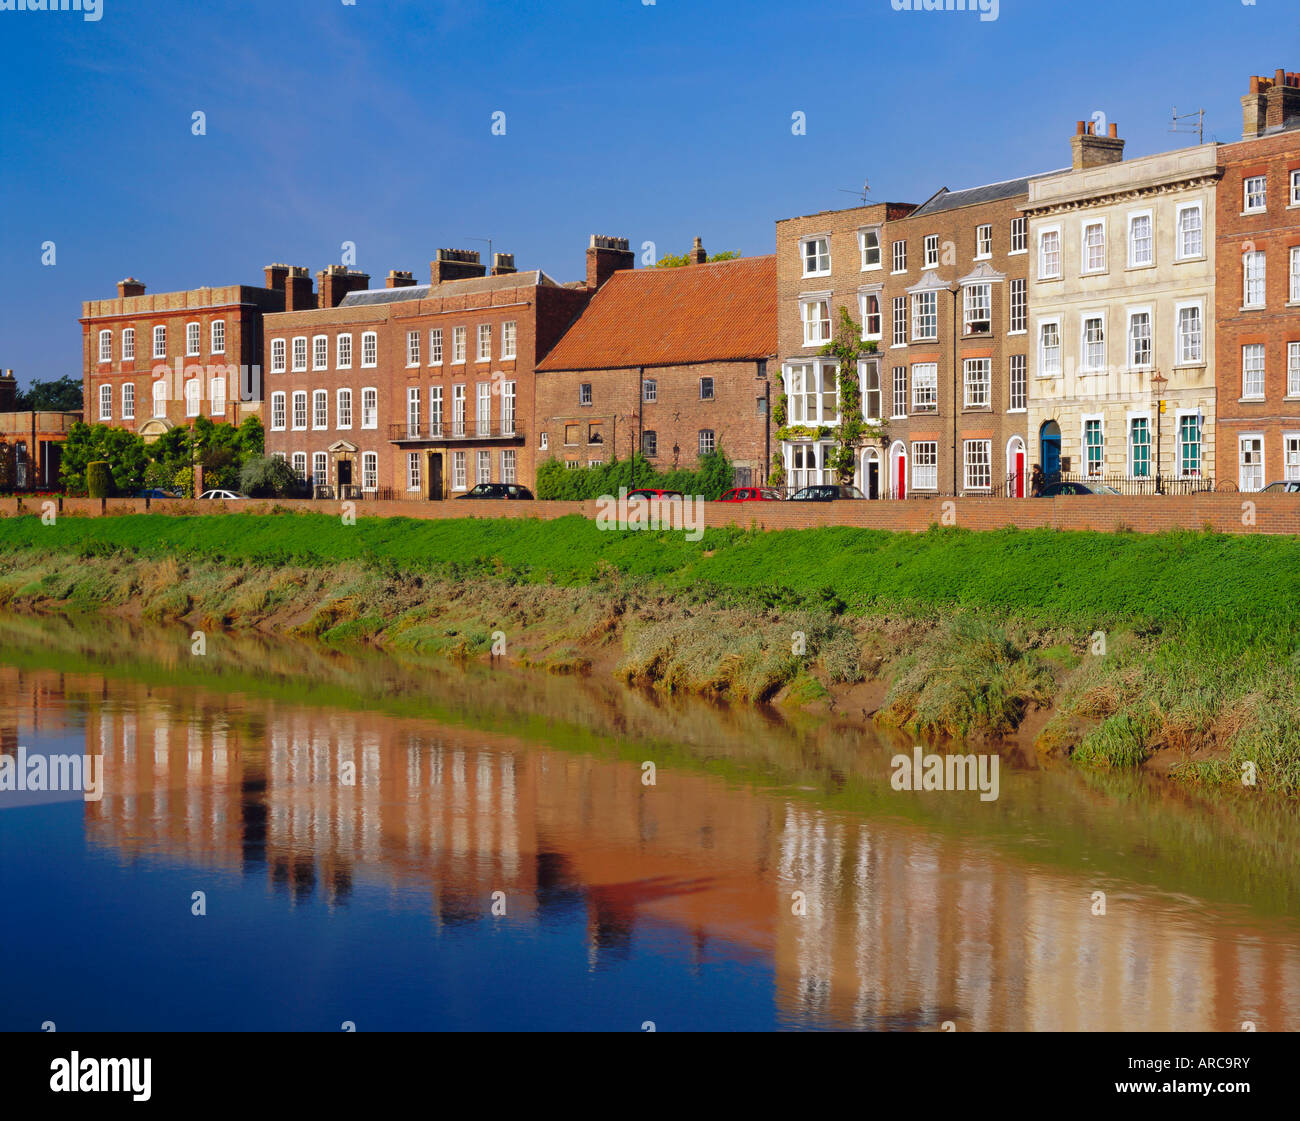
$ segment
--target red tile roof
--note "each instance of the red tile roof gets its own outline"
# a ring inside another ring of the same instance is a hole
[[[541,371],[585,370],[674,365],[696,362],[758,359],[776,354],[776,257],[765,256],[706,264],[622,270],[614,274],[593,297],[582,315],[538,366]]]

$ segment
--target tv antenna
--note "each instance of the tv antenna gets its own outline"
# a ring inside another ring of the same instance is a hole
[[[495,263],[493,256],[493,239],[485,237],[471,237],[466,235],[464,240],[483,242],[488,245],[487,275],[491,276]]]
[[[1196,111],[1179,115],[1176,107],[1173,107],[1170,133],[1194,134],[1198,135],[1198,144],[1204,144],[1204,122],[1205,110],[1201,109]]]
[[[861,202],[866,203],[869,198],[869,181],[865,178],[862,187],[855,189],[837,188],[837,190],[845,193],[849,193],[859,197]]]

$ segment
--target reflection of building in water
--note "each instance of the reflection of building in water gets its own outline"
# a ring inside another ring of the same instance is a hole
[[[637,764],[546,750],[516,740],[377,713],[332,712],[240,696],[216,697],[87,678],[63,682],[66,704],[85,709],[86,749],[106,754],[106,796],[85,807],[91,839],[126,853],[238,868],[299,900],[316,896],[340,903],[365,884],[427,894],[438,924],[492,922],[492,892],[504,892],[510,923],[585,920],[592,965],[633,952],[640,937],[684,949],[700,967],[726,953],[772,960],[779,1014],[788,1021],[884,1028],[932,1027],[951,1019],[962,1030],[1235,1030],[1248,1019],[1264,1030],[1300,1029],[1300,956],[1295,947],[1245,927],[1238,930],[1148,893],[1111,889],[1107,916],[1093,916],[1087,879],[1001,856],[960,835],[834,813],[696,773],[660,767],[657,786],[645,787]],[[22,725],[42,707],[27,701],[57,676],[11,678],[9,719]],[[793,914],[793,892],[803,892],[807,914]]]

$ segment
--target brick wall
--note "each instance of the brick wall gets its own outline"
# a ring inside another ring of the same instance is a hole
[[[928,499],[894,502],[705,504],[705,527],[735,526],[774,530],[840,525],[897,532],[922,532],[935,525],[950,525],[975,530],[995,530],[1009,527],[1110,532],[1125,528],[1146,533],[1183,529],[1235,533],[1300,534],[1300,495],[1205,494],[1182,496],[1082,497],[1024,500],[984,498]],[[356,504],[357,517],[396,516],[432,519],[455,517],[517,517],[549,520],[574,514],[596,517],[597,502],[541,501],[525,503],[467,500],[439,503],[362,501]],[[202,502],[172,500],[149,503],[149,512],[179,514],[268,513],[274,510],[339,513],[343,507],[337,502],[290,501]],[[0,516],[40,515],[43,499],[0,498]],[[63,498],[62,511],[65,516],[98,516],[101,508],[98,500]],[[108,515],[146,512],[144,499],[108,499],[103,506]]]
[[[1220,159],[1224,172],[1218,187],[1217,214],[1216,364],[1218,421],[1221,433],[1219,478],[1242,486],[1255,472],[1241,463],[1243,436],[1251,459],[1262,453],[1262,484],[1288,477],[1300,477],[1300,462],[1288,473],[1285,461],[1287,436],[1293,445],[1293,454],[1300,454],[1300,394],[1288,394],[1288,350],[1291,343],[1300,344],[1300,303],[1290,300],[1290,251],[1300,245],[1300,209],[1291,205],[1291,173],[1300,168],[1300,129],[1220,147]],[[1265,307],[1244,308],[1244,253],[1263,252],[1265,267]],[[1259,398],[1245,398],[1243,376],[1243,348],[1256,344],[1264,347],[1264,395]],[[1258,214],[1244,214],[1244,180],[1259,175],[1266,179],[1267,210]]]
[[[547,454],[585,466],[591,462],[630,458],[642,425],[647,436],[653,434],[653,455],[646,440],[647,459],[658,469],[697,467],[702,430],[713,433],[714,446],[722,448],[738,469],[751,471],[754,482],[765,480],[764,462],[767,415],[758,408],[768,384],[758,362],[714,362],[645,368],[645,381],[653,384],[653,400],[643,401],[640,368],[540,373],[537,380],[537,426],[547,437]],[[580,386],[591,385],[591,405],[580,405]],[[712,379],[712,399],[701,398],[701,380]],[[592,430],[599,432],[599,443],[591,443]],[[775,394],[780,392],[779,382],[772,387]]]

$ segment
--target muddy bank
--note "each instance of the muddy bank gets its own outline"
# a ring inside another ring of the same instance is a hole
[[[1288,727],[1276,728],[1283,751],[1259,751],[1250,714],[1270,701],[1257,690],[1167,689],[1169,663],[1179,655],[1159,634],[1112,633],[1098,652],[1096,637],[1021,622],[1010,616],[959,610],[919,614],[849,614],[833,603],[828,610],[784,610],[737,602],[704,601],[611,573],[579,588],[525,582],[510,573],[456,580],[355,564],[322,568],[177,561],[126,555],[64,557],[19,552],[0,555],[0,601],[11,610],[104,613],[148,620],[182,620],[194,629],[289,634],[331,646],[365,646],[466,661],[499,659],[519,667],[800,710],[818,717],[895,728],[931,743],[980,743],[1046,760],[1069,759],[1092,768],[1137,767],[1206,785],[1235,785],[1243,756],[1256,763],[1258,787],[1294,792],[1293,761],[1285,750]],[[1195,667],[1189,660],[1185,685],[1194,686]]]

